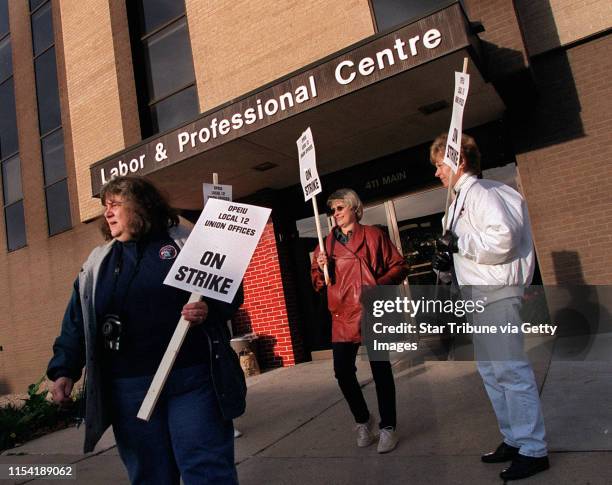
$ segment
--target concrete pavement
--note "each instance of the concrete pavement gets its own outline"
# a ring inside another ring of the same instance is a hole
[[[353,428],[348,409],[334,381],[331,361],[315,361],[288,368],[278,369],[249,379],[248,412],[234,423],[245,434],[236,440],[236,459],[241,485],[286,484],[477,484],[502,483],[497,474],[505,465],[484,465],[479,458],[481,453],[492,449],[501,441],[494,416],[473,362],[426,362],[414,359],[397,361],[394,366],[398,400],[398,430],[401,440],[396,450],[386,455],[377,455],[375,445],[362,449],[356,447]],[[519,483],[550,484],[612,484],[612,359],[588,362],[550,361],[550,347],[544,342],[535,349],[539,353],[534,366],[540,386],[549,440],[551,470]],[[110,432],[105,436],[93,454],[81,455],[83,429],[73,428],[54,433],[4,453],[0,458],[0,464],[29,464],[76,463],[76,484],[129,484]],[[369,365],[358,358],[358,374],[371,409],[376,414],[374,385],[370,382]],[[57,483],[38,479],[35,483]]]

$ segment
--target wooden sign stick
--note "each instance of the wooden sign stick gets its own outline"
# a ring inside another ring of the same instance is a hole
[[[192,324],[181,316],[179,321],[154,377],[137,415],[138,418],[149,422],[149,420],[167,379],[189,329]],[[201,296],[196,293],[192,293],[188,301],[190,303],[200,301]]]
[[[325,247],[324,247],[322,234],[319,217],[318,207],[316,199],[316,194],[312,199],[314,215],[315,215],[315,221],[320,251],[326,254]],[[325,282],[325,284],[329,286],[330,282],[330,279],[328,271],[328,266],[327,264],[323,267]]]

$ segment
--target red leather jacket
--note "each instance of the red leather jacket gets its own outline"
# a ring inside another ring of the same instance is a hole
[[[327,288],[328,307],[332,316],[332,342],[361,342],[360,326],[362,307],[360,301],[362,285],[393,285],[401,283],[408,273],[402,257],[385,232],[376,227],[357,224],[354,227],[352,236],[346,245],[339,243],[331,233],[325,240],[326,252],[328,256],[331,283]],[[316,247],[311,267],[311,277],[315,290],[320,291],[325,288],[323,272],[319,268],[317,262],[319,247]]]

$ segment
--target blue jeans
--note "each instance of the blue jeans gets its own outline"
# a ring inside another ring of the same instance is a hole
[[[181,477],[185,485],[198,484],[238,484],[234,460],[233,422],[224,420],[219,409],[207,365],[172,370],[149,422],[140,420],[136,416],[152,380],[152,376],[114,379],[110,385],[113,429],[120,457],[126,466],[131,484],[179,484]]]
[[[521,455],[532,457],[547,456],[547,445],[545,439],[545,430],[538,389],[533,371],[523,351],[523,335],[519,333],[498,333],[491,335],[474,335],[473,338],[477,361],[477,367],[494,410],[500,431],[506,444],[518,448]],[[503,299],[487,305],[483,314],[474,313],[472,319],[474,324],[503,326],[510,322],[515,327],[520,325],[521,319],[519,311],[521,302],[520,297]]]

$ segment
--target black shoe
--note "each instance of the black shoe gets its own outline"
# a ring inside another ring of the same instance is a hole
[[[538,473],[546,470],[550,467],[548,458],[547,456],[541,457],[529,457],[519,454],[517,454],[509,467],[503,470],[500,474],[501,478],[506,481],[513,480],[517,480],[529,477]]]
[[[486,463],[500,463],[512,460],[517,456],[519,452],[519,448],[513,447],[503,442],[497,447],[497,449],[493,452],[488,453],[481,456],[481,460]]]

